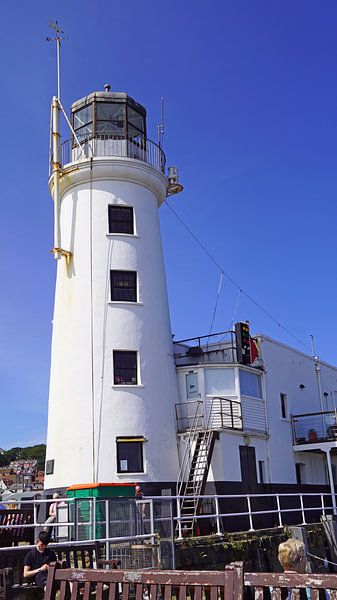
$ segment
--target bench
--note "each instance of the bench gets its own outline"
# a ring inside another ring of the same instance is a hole
[[[28,549],[23,546],[6,551],[2,554],[0,549],[0,597],[3,596],[4,600],[11,600],[21,592],[34,592],[41,595],[41,591],[32,580],[23,577],[24,561]],[[53,547],[50,543],[49,548],[53,549],[62,568],[95,568],[97,564],[101,559],[101,544],[98,542],[94,544],[73,545]],[[116,561],[105,561],[111,568],[115,568]]]
[[[59,600],[88,600],[94,596],[97,600],[127,600],[131,597],[135,600],[155,600],[158,596],[165,600],[169,600],[173,597],[177,600],[200,600],[204,599],[209,600],[242,600],[242,565],[233,564],[227,566],[224,571],[158,571],[141,570],[135,571],[119,570],[61,569],[54,565],[49,567],[45,598],[47,600],[55,600],[57,590],[59,590]]]
[[[280,600],[288,595],[290,588],[292,591],[291,596],[291,600],[300,600],[300,589],[310,589],[310,600],[315,600],[326,599],[325,590],[329,590],[330,600],[337,600],[337,574],[318,574],[306,573],[302,574],[296,573],[243,573],[243,584],[245,592],[244,597],[248,600],[249,598],[261,600],[265,598]],[[271,593],[271,587],[273,591],[273,596]]]
[[[154,571],[142,570],[134,571],[121,570],[61,569],[54,565],[49,568],[45,600],[55,600],[56,592],[59,588],[59,600],[123,600],[155,600],[159,597],[163,600],[225,600],[247,600],[255,598],[255,600],[280,600],[288,596],[291,588],[291,600],[300,600],[301,596],[300,590],[310,588],[310,600],[326,599],[325,590],[329,590],[330,600],[337,600],[337,574],[262,573],[243,573],[243,563],[233,563],[226,566],[224,571]]]
[[[34,544],[34,531],[33,527],[13,527],[14,524],[15,526],[22,525],[31,525],[34,521],[33,509],[27,509],[0,509],[0,546],[4,547],[11,546],[12,544],[17,546],[20,542],[26,542],[30,544]]]

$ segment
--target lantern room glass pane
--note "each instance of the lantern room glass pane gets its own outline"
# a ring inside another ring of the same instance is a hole
[[[73,118],[73,122],[74,130],[76,131],[86,125],[87,125],[89,130],[92,131],[93,112],[93,108],[92,105],[89,105],[74,113]]]
[[[144,116],[136,111],[128,105],[127,109],[128,121],[128,128],[129,132],[135,128],[138,132],[144,133],[145,131],[145,127]]]
[[[99,132],[104,132],[122,134],[125,129],[125,104],[115,103],[105,103],[101,102],[96,104],[96,130]]]

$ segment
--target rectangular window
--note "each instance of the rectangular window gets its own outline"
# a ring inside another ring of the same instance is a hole
[[[253,373],[240,369],[239,373],[240,375],[240,387],[241,395],[258,398],[262,398],[261,376],[257,374]]]
[[[143,443],[146,441],[145,438],[140,436],[141,437],[118,437],[116,441],[117,443],[117,473],[137,473],[144,472],[143,461]]]
[[[305,483],[305,464],[301,463],[295,463],[296,479],[296,483],[300,485],[301,484]]]
[[[265,462],[261,460],[258,461],[259,475],[259,480],[260,484],[266,483],[265,482]]]
[[[113,351],[113,361],[114,383],[116,385],[137,385],[138,380],[137,375],[137,351]]]
[[[110,270],[111,296],[111,301],[116,301],[137,302],[137,273],[133,271],[124,271]]]
[[[194,372],[193,372],[186,374],[185,379],[186,377],[186,393],[187,399],[200,398],[200,395],[198,381],[198,374]]]
[[[235,395],[235,387],[234,370],[232,369],[212,368],[214,369],[205,369],[205,376],[206,394],[211,395],[215,395],[219,394],[224,395]]]
[[[50,475],[54,473],[54,459],[51,459],[46,461],[46,475]]]
[[[280,393],[280,401],[281,411],[281,415],[283,419],[286,419],[288,415],[287,414],[287,395],[283,393]]]
[[[134,234],[134,227],[133,208],[123,206],[109,205],[108,210],[109,229],[109,233],[119,233]]]

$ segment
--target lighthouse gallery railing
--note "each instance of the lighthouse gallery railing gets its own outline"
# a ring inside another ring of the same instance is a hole
[[[116,134],[112,132],[97,132],[95,133],[87,133],[77,136],[79,143],[73,138],[69,139],[62,143],[61,148],[61,155],[62,165],[68,164],[72,162],[87,158],[98,157],[115,157],[136,159],[145,162],[165,174],[166,157],[161,147],[157,144],[141,135],[124,134]]]

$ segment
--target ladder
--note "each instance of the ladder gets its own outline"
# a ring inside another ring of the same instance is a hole
[[[185,452],[182,461],[177,484],[177,496],[182,496],[179,502],[180,508],[180,517],[184,517],[184,521],[178,521],[177,526],[180,538],[184,534],[193,534],[194,527],[196,519],[200,506],[200,497],[204,490],[207,479],[217,432],[212,429],[213,421],[213,400],[209,410],[206,424],[203,426],[203,416],[200,412],[200,405],[197,405],[196,411],[188,437]]]

